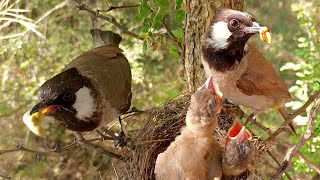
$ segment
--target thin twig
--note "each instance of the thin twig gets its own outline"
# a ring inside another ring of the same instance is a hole
[[[112,166],[116,176],[118,180],[119,180],[119,176],[115,166],[113,162],[112,161]]]
[[[301,137],[300,141],[295,145],[291,148],[289,150],[281,167],[275,174],[272,178],[272,179],[276,179],[280,176],[281,176],[283,172],[285,172],[294,155],[298,152],[307,141],[311,139],[313,131],[314,126],[315,124],[315,120],[317,116],[318,110],[320,106],[320,99],[317,99],[315,104],[312,108],[311,112],[310,112],[308,121],[307,128],[305,132]]]
[[[175,43],[181,50],[182,48],[182,46],[177,37],[173,34],[168,26],[165,21],[165,20],[167,16],[167,15],[162,19],[161,23],[168,33],[171,40],[172,39],[174,41],[174,45]]]
[[[125,159],[124,157],[120,155],[107,150],[102,147],[99,146],[95,144],[93,144],[84,139],[84,138],[81,133],[75,133],[75,138],[76,136],[77,141],[76,141],[78,145],[82,145],[81,146],[91,150],[94,150],[101,154],[108,155],[106,156],[113,157],[119,159]]]
[[[295,154],[301,159],[303,159],[306,164],[315,171],[319,174],[320,174],[320,166],[315,164],[312,162],[304,155],[299,151]]]
[[[60,153],[64,150],[68,150],[74,147],[76,147],[76,141],[73,141],[73,142],[65,146],[61,147],[57,145],[56,146],[54,149],[50,149],[45,151],[41,151],[30,149],[18,144],[16,147],[17,148],[5,150],[0,150],[0,156],[6,153],[17,152],[22,151],[36,154],[38,156],[47,155],[53,153],[59,154]],[[103,140],[102,137],[98,137],[100,138],[95,138],[87,140],[85,141],[90,142],[97,141],[101,141]]]
[[[7,153],[14,152],[22,151],[27,152],[33,153],[37,155],[38,156],[40,156],[52,153],[56,153],[58,154],[62,152],[62,150],[67,150],[73,147],[75,147],[76,143],[74,142],[70,144],[63,147],[59,147],[58,145],[53,149],[48,150],[44,151],[39,151],[30,149],[25,147],[21,145],[16,145],[18,146],[14,149],[4,150],[0,150],[0,155]]]
[[[88,5],[84,4],[82,4],[78,1],[77,1],[79,5],[76,7],[80,10],[83,10],[88,12],[94,16],[101,19],[105,20],[112,24],[120,30],[125,34],[129,35],[140,40],[145,40],[141,36],[130,31],[123,26],[119,23],[116,20],[113,16],[109,16],[109,17],[99,14],[99,11],[95,11],[91,9]]]
[[[274,138],[275,137],[278,136],[278,135],[286,130],[286,128],[285,128],[293,119],[299,115],[300,115],[305,112],[307,108],[308,108],[310,104],[320,97],[320,91],[317,91],[316,93],[310,96],[308,100],[301,108],[296,111],[291,115],[289,115],[287,119],[285,121],[280,127],[280,128],[273,133]],[[267,140],[267,141],[271,139],[273,137],[269,137]]]
[[[271,152],[270,150],[265,151],[267,152],[270,157],[274,160],[279,167],[281,167],[281,164],[280,163],[274,156]],[[289,180],[293,180],[292,179],[288,173],[286,171],[285,174]]]
[[[134,5],[130,5],[116,6],[108,6],[110,7],[106,10],[96,10],[99,12],[107,12],[118,9],[133,8],[141,6],[138,4]]]

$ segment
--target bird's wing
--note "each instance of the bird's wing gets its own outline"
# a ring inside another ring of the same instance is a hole
[[[254,48],[250,46],[250,50],[247,55],[248,61],[248,65],[246,71],[237,82],[237,86],[244,94],[249,95],[262,95],[273,98],[278,99],[291,99],[291,96],[288,90],[287,86],[279,75],[275,70],[271,63],[258,51]]]
[[[122,51],[119,47],[111,45],[106,46],[102,46],[91,50],[84,53],[75,59],[69,64],[66,66],[66,70],[70,68],[75,67],[79,70],[81,74],[85,76],[91,80],[93,84],[100,92],[109,102],[112,106],[117,108],[121,112],[126,112],[130,108],[131,96],[131,82],[132,80],[130,66],[128,61],[125,56],[121,53]]]
[[[95,48],[86,52],[77,58],[81,58],[83,56],[87,56],[89,54],[94,54],[100,56],[101,56],[106,59],[109,59],[115,57],[119,54],[123,52],[122,49],[121,50],[118,46],[110,45],[106,45],[108,46],[103,46]]]

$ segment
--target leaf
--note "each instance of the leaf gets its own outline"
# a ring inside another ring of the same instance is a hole
[[[144,17],[150,14],[151,9],[149,5],[144,3],[141,7],[140,5],[139,12],[140,16]]]
[[[148,48],[147,41],[144,41],[143,44],[143,51],[146,52]]]
[[[185,12],[182,10],[178,10],[177,12],[176,19],[179,23],[183,23],[185,18]]]
[[[176,7],[175,8],[176,10],[181,8],[181,6],[183,2],[183,0],[176,0]]]
[[[182,42],[183,40],[183,35],[184,35],[182,30],[180,29],[174,29],[176,30],[172,30],[173,35],[179,39],[179,42]]]

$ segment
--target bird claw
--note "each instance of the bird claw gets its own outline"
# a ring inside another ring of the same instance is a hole
[[[127,139],[123,131],[119,131],[121,132],[117,135],[115,135],[114,145],[117,147],[118,146],[123,147],[127,145]]]

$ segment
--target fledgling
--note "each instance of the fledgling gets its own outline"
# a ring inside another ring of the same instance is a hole
[[[279,110],[285,119],[288,115],[286,107],[284,106],[285,102],[291,100],[291,96],[285,83],[268,60],[257,50],[253,47],[247,45],[247,41],[255,34],[260,33],[262,41],[270,42],[271,35],[267,27],[258,24],[252,16],[246,13],[229,9],[223,9],[215,15],[211,27],[203,37],[202,47],[203,61],[204,68],[207,76],[212,75],[216,84],[217,83],[224,97],[233,103],[246,106],[253,109],[253,113],[249,118],[253,118],[255,115],[272,107]],[[292,124],[290,126],[294,132]]]
[[[212,77],[210,76],[203,87],[192,95],[190,105],[186,117],[186,126],[182,128],[181,135],[177,136],[167,149],[167,150],[159,154],[156,161],[155,170],[155,176],[157,180],[186,180],[213,179],[216,177],[221,177],[222,173],[221,167],[222,155],[222,147],[217,140],[213,138],[212,134],[217,125],[217,119],[216,115],[220,112],[222,107],[221,102],[221,97],[217,96],[213,85]]]
[[[91,131],[112,121],[129,109],[131,104],[131,83],[132,79],[131,74],[131,70],[128,61],[119,47],[119,44],[122,39],[119,35],[109,31],[103,31],[96,29],[91,31],[95,44],[95,48],[84,53],[70,62],[63,71],[45,82],[40,88],[38,94],[39,102],[31,109],[30,116],[37,112],[41,112],[46,116],[50,116],[61,123],[64,127],[70,130],[80,132],[87,131]]]
[[[249,166],[252,162],[254,158],[255,149],[253,145],[250,141],[252,137],[251,133],[247,130],[245,126],[243,126],[241,122],[238,119],[234,121],[233,126],[229,129],[227,138],[223,154],[222,165],[223,175],[226,176],[235,176],[239,175],[248,169]]]

